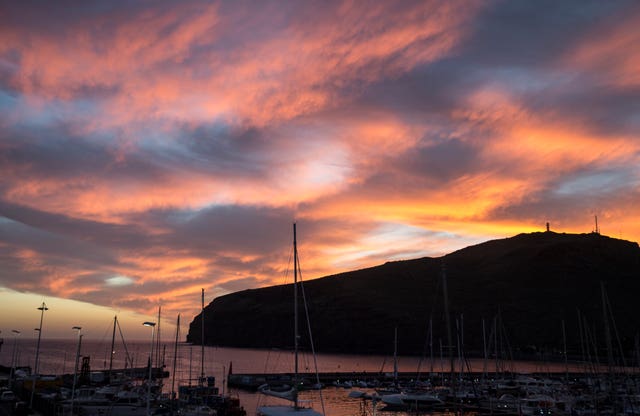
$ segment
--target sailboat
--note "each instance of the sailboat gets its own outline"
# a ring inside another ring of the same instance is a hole
[[[189,385],[178,386],[178,395],[179,399],[178,404],[180,408],[178,412],[181,416],[246,416],[246,411],[240,404],[239,398],[228,395],[219,393],[219,388],[215,386],[215,378],[212,376],[206,377],[204,368],[205,352],[205,326],[204,287],[201,293],[201,353],[200,374],[197,385],[191,385],[191,377],[189,377]],[[178,336],[176,333],[176,350],[178,345],[177,342]],[[189,367],[189,374],[191,374],[191,361]],[[174,357],[174,374],[175,372],[175,359]],[[178,326],[177,330],[179,330],[179,317],[178,320]]]
[[[298,324],[298,261],[296,231],[296,225],[294,222],[293,227],[294,289],[294,373],[293,386],[288,390],[283,392],[270,390],[268,385],[259,386],[259,390],[262,394],[291,401],[294,405],[267,405],[258,407],[257,412],[257,416],[282,416],[286,415],[305,416],[324,416],[323,414],[309,407],[302,406],[298,396],[299,377],[298,374],[298,345],[299,341]]]

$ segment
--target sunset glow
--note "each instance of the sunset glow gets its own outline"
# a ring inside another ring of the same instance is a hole
[[[52,304],[47,316],[54,335],[71,337],[79,308],[89,322],[108,321],[118,312],[135,318],[153,316],[160,305],[168,321],[181,312],[188,323],[199,311],[201,287],[207,299],[236,291],[285,283],[291,247],[291,223],[298,222],[300,255],[305,280],[376,265],[388,261],[440,255],[491,239],[544,230],[547,221],[556,232],[583,233],[594,231],[596,215],[603,235],[640,241],[640,60],[640,7],[634,2],[407,1],[397,2],[211,2],[170,0],[154,2],[7,2],[0,13],[0,331],[32,328],[39,318],[36,308],[44,300]]]

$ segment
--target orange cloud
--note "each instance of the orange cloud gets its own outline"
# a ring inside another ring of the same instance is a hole
[[[417,7],[396,9],[393,23],[386,19],[389,5],[364,8],[356,4],[347,4],[316,22],[299,22],[280,32],[271,32],[265,39],[249,39],[241,51],[225,51],[224,46],[194,55],[201,46],[216,46],[225,32],[231,31],[230,22],[245,16],[221,15],[216,6],[186,5],[165,10],[139,12],[130,19],[123,19],[113,28],[112,15],[74,24],[57,35],[16,30],[3,32],[5,48],[0,48],[0,53],[23,44],[20,72],[13,81],[27,94],[52,98],[70,99],[81,88],[108,88],[114,96],[103,104],[110,115],[105,121],[118,125],[143,118],[171,117],[187,120],[194,118],[230,117],[260,125],[271,120],[288,119],[337,104],[338,97],[332,90],[356,80],[371,82],[402,72],[445,55],[464,35],[463,24],[478,7],[464,1],[464,8],[454,3],[422,2]],[[263,25],[262,16],[253,16],[256,25]],[[186,60],[196,60],[195,65],[183,66]]]
[[[272,242],[273,225],[298,219],[310,223],[311,238],[299,240],[305,279],[397,259],[441,254],[487,239],[543,229],[545,220],[563,231],[588,232],[595,212],[611,234],[638,240],[640,225],[636,204],[640,148],[634,116],[620,115],[628,128],[615,131],[568,106],[598,98],[575,89],[583,78],[623,94],[637,85],[637,9],[614,23],[608,20],[560,52],[546,50],[548,39],[528,39],[537,56],[554,60],[526,67],[493,44],[497,4],[422,1],[415,4],[342,2],[336,7],[258,4],[259,14],[247,7],[184,3],[140,8],[49,25],[0,24],[0,82],[11,94],[0,91],[2,114],[0,201],[17,232],[2,247],[13,248],[15,268],[28,273],[34,279],[14,282],[14,287],[119,305],[152,314],[157,302],[169,311],[196,313],[200,287],[217,296],[237,287],[283,283],[286,259],[274,255],[284,244]],[[34,247],[17,235],[29,228],[76,243],[66,252],[58,240]],[[235,230],[243,230],[250,238],[238,243]],[[611,192],[597,187],[611,183],[623,191]],[[215,207],[229,207],[228,217]],[[566,36],[564,27],[552,33]],[[85,254],[74,252],[92,245]],[[623,102],[624,111],[636,108]],[[524,11],[516,4],[510,12]]]

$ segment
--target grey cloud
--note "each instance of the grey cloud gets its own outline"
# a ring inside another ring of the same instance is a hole
[[[268,251],[269,247],[277,247],[285,241],[286,232],[281,231],[287,229],[294,216],[293,212],[288,210],[254,206],[237,206],[230,205],[205,208],[198,210],[152,210],[147,213],[133,214],[127,218],[130,223],[144,223],[154,227],[160,227],[168,232],[167,243],[176,247],[189,247],[201,255],[208,253],[214,253],[223,249],[234,251],[239,250],[251,252],[259,252]]]
[[[544,188],[534,193],[528,195],[522,200],[498,207],[486,215],[488,220],[505,220],[510,219],[539,221],[541,225],[546,221],[557,222],[564,224],[584,223],[591,224],[591,218],[599,213],[611,213],[617,215],[633,209],[640,197],[640,191],[633,173],[627,167],[601,169],[585,167],[575,172],[558,177],[548,182]],[[614,217],[612,221],[618,221]]]
[[[40,286],[43,277],[41,270],[37,270],[32,267],[26,268],[20,259],[20,250],[16,247],[5,247],[0,252],[0,283],[5,287],[9,287],[17,290],[20,287],[25,287]],[[3,233],[6,231],[5,227],[0,225],[0,229]]]
[[[64,235],[41,229],[13,221],[3,220],[0,224],[4,241],[15,250],[26,249],[39,253],[47,258],[47,263],[54,266],[66,263],[109,265],[116,264],[116,260],[112,253],[98,245],[92,244],[80,236],[73,237],[69,235]]]
[[[55,214],[11,203],[0,199],[0,215],[15,222],[14,227],[21,227],[25,233],[41,233],[40,237],[33,236],[31,241],[24,243],[28,245],[42,241],[44,236],[51,236],[44,241],[55,238],[76,241],[80,244],[91,242],[105,249],[109,247],[113,248],[124,249],[142,246],[151,243],[144,230],[135,224],[113,224],[70,217],[62,214]],[[15,232],[15,238],[22,238],[20,232]],[[54,242],[52,246],[58,246]]]
[[[91,19],[108,16],[117,21],[145,10],[149,6],[142,3],[132,3],[126,0],[116,0],[107,2],[97,1],[67,0],[57,1],[53,3],[45,0],[26,0],[18,2],[9,2],[3,5],[3,13],[0,17],[0,22],[6,27],[14,27],[26,30],[33,30],[53,36],[61,36],[70,26],[74,26]],[[161,10],[173,7],[175,2],[168,0],[160,0],[153,3],[154,10]],[[108,31],[113,28],[101,21],[93,28],[94,32]]]
[[[127,150],[126,156],[122,157],[115,131],[112,140],[92,137],[78,137],[74,132],[73,123],[55,123],[46,129],[29,127],[13,127],[0,133],[0,159],[3,163],[0,172],[4,172],[5,180],[16,172],[20,172],[21,178],[55,178],[71,181],[74,187],[80,179],[91,189],[93,179],[112,182],[113,186],[118,186],[121,181],[131,181],[141,183],[157,183],[175,175],[176,168],[180,171],[234,177],[261,177],[268,172],[272,157],[267,150],[269,146],[264,138],[264,132],[253,129],[233,129],[227,125],[216,123],[191,128],[186,126],[178,127],[173,133],[176,137],[169,144],[160,146],[143,146]],[[145,129],[140,125],[141,133]]]
[[[385,158],[374,171],[367,172],[367,181],[356,189],[351,189],[347,192],[363,193],[374,195],[380,194],[389,195],[406,193],[409,182],[412,191],[420,191],[420,189],[442,189],[449,183],[465,175],[471,175],[483,172],[493,171],[500,168],[489,164],[483,157],[481,153],[482,148],[474,142],[469,142],[456,138],[441,137],[436,135],[435,137],[425,136],[420,144],[408,149],[402,153]]]
[[[428,116],[448,117],[451,111],[463,105],[463,100],[472,92],[483,84],[485,78],[456,58],[446,58],[427,65],[420,66],[394,79],[386,79],[380,82],[368,86],[356,103],[360,106],[384,108],[395,113],[399,116],[414,122],[424,122]]]
[[[142,296],[138,296],[134,299],[129,299],[119,298],[111,299],[112,303],[110,306],[126,309],[138,311],[147,310],[152,310],[157,309],[158,305],[155,299],[151,298],[145,298]],[[97,295],[95,303],[100,304],[104,303],[104,298]]]
[[[17,289],[21,288],[32,290],[36,287],[44,293],[48,293],[49,284],[45,283],[55,276],[74,277],[76,273],[82,273],[82,280],[81,285],[91,285],[102,284],[106,275],[113,276],[107,272],[119,265],[116,253],[101,246],[65,235],[60,235],[35,228],[0,217],[0,232],[3,237],[4,248],[0,257],[0,281],[3,286]],[[27,253],[26,257],[22,256]]]
[[[424,146],[411,150],[403,155],[396,161],[409,173],[432,181],[443,182],[447,182],[455,179],[461,176],[477,172],[480,168],[484,168],[483,164],[479,156],[480,149],[473,145],[457,139],[449,139],[447,140],[440,140],[433,144]]]
[[[591,129],[596,134],[636,134],[640,128],[637,117],[640,94],[637,88],[617,88],[601,74],[585,72],[583,68],[566,68],[560,63],[588,38],[593,35],[594,28],[615,24],[616,19],[636,10],[637,4],[626,0],[609,2],[587,1],[545,1],[539,2],[515,1],[490,3],[471,23],[468,35],[450,55],[438,61],[420,66],[396,78],[384,80],[366,87],[356,104],[361,107],[382,108],[411,123],[435,124],[454,130],[461,121],[450,118],[453,111],[466,109],[468,97],[485,88],[502,88],[522,107],[547,118],[572,120]]]
[[[84,270],[100,268],[87,282],[102,287],[94,295],[97,302],[101,294],[116,293],[127,288],[104,286],[106,279],[117,274],[114,270],[129,266],[119,258],[123,253],[137,252],[149,258],[165,256],[166,251],[177,251],[208,260],[209,275],[201,278],[229,277],[238,272],[245,273],[252,270],[256,273],[271,275],[278,272],[265,266],[273,256],[288,252],[291,245],[291,227],[296,215],[293,211],[263,207],[229,206],[217,207],[200,210],[154,210],[129,216],[124,224],[111,224],[79,219],[45,212],[5,202],[0,203],[0,211],[5,218],[12,218],[0,222],[5,241],[12,251],[27,247],[45,260],[50,267],[71,267]],[[336,225],[327,220],[316,222],[303,219],[305,237],[319,243],[335,242],[336,236],[327,231],[344,225]],[[143,292],[160,292],[180,286],[179,277],[174,280],[153,282],[137,288]],[[255,258],[249,261],[241,260],[235,253],[252,253]],[[5,270],[18,267],[10,255],[6,260]],[[147,227],[164,230],[161,234],[153,235],[146,233]],[[35,273],[32,277],[36,280],[44,278]],[[182,270],[186,275],[190,270]]]
[[[533,111],[540,114],[548,114],[549,118],[573,120],[577,125],[588,126],[591,132],[603,138],[625,134],[632,134],[637,135],[640,131],[640,120],[637,116],[640,112],[640,88],[627,87],[621,88],[609,85],[599,85],[599,81],[588,77],[583,77],[560,90],[551,89],[542,91],[534,96],[524,96],[522,101]]]
[[[82,179],[86,181],[97,177],[115,180],[134,178],[138,181],[154,181],[165,176],[166,168],[145,159],[143,155],[131,153],[122,161],[118,155],[118,142],[115,138],[111,141],[90,137],[79,137],[73,132],[72,123],[54,123],[46,128],[22,127],[7,129],[0,134],[0,159],[3,163],[0,169],[6,177],[20,171],[21,178],[37,178]]]
[[[475,18],[468,36],[457,52],[475,65],[493,67],[500,66],[504,67],[513,66],[535,67],[546,66],[575,46],[589,30],[604,19],[622,13],[634,5],[633,1],[626,0],[605,2],[594,0],[584,1],[580,0],[558,1],[550,0],[534,1],[518,0],[516,1],[499,1],[493,2]]]
[[[267,172],[269,168],[269,147],[274,145],[273,141],[269,142],[265,137],[268,133],[251,127],[245,128],[233,127],[223,123],[211,123],[209,124],[201,124],[194,128],[187,126],[180,126],[174,134],[177,138],[170,148],[160,149],[152,147],[147,150],[156,157],[156,158],[195,172],[207,173],[225,176],[244,177],[259,177]]]

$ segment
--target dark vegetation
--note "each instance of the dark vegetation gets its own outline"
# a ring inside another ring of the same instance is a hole
[[[429,323],[432,322],[434,355],[439,358],[441,345],[448,346],[445,322],[442,270],[446,270],[453,345],[462,343],[466,356],[482,356],[484,339],[491,354],[496,353],[505,358],[522,358],[527,354],[543,355],[548,358],[561,356],[564,324],[569,355],[579,359],[586,347],[606,357],[605,315],[608,323],[616,356],[636,357],[636,335],[640,329],[640,251],[639,244],[595,234],[566,234],[540,232],[491,241],[465,248],[442,257],[390,262],[382,265],[305,282],[304,287],[316,350],[322,352],[391,354],[393,350],[394,328],[398,327],[398,354],[429,354]],[[210,345],[264,348],[291,348],[293,343],[293,288],[291,284],[237,292],[217,298],[205,308],[205,344]],[[187,340],[199,344],[201,315],[192,320]],[[310,344],[301,305],[301,346],[308,349]],[[605,287],[605,314],[601,287]]]

